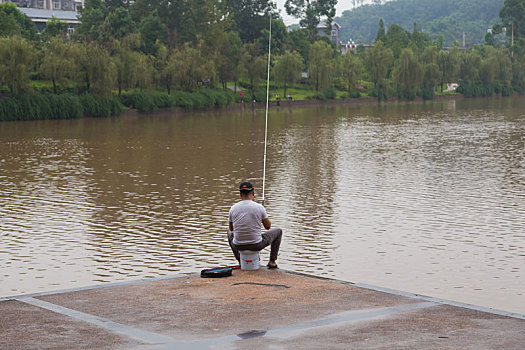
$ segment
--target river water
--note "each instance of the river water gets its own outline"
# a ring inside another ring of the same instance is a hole
[[[364,283],[525,314],[525,98],[498,98],[377,105],[270,109],[265,205],[275,227],[283,227],[284,239],[278,262],[282,268],[354,282]],[[194,273],[203,268],[235,263],[225,237],[228,208],[238,200],[237,185],[247,179],[257,187],[256,200],[261,199],[264,140],[264,110],[240,110],[176,115],[162,114],[96,119],[8,122],[0,123],[0,296],[6,296],[180,273]],[[268,250],[262,253],[265,262]]]

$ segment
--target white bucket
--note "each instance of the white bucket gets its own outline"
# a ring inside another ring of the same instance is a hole
[[[258,251],[242,250],[244,251],[239,251],[240,255],[240,261],[241,269],[244,270],[258,270],[259,268],[259,251]]]

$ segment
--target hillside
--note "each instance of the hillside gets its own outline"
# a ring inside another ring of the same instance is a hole
[[[463,31],[465,32],[466,44],[472,44],[483,43],[486,31],[493,24],[499,22],[499,11],[505,0],[394,0],[381,5],[365,5],[352,10],[343,12],[342,16],[334,19],[342,26],[341,33],[341,39],[345,42],[351,38],[358,43],[374,42],[376,35],[379,21],[382,17],[386,27],[394,23],[399,25],[411,32],[413,27],[413,22],[417,23],[419,29],[424,29],[434,40],[438,34],[443,34],[445,39],[445,45],[449,45],[456,40],[462,42]]]

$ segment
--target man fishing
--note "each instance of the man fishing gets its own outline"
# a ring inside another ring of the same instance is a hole
[[[244,250],[259,251],[271,244],[270,258],[267,267],[273,269],[278,267],[276,262],[281,241],[282,235],[282,231],[279,227],[271,229],[271,222],[264,207],[260,204],[254,202],[254,188],[250,182],[242,182],[239,188],[241,201],[233,205],[229,212],[229,223],[228,238],[229,244],[237,260],[240,261],[240,256],[239,251]],[[261,233],[261,223],[268,231]]]

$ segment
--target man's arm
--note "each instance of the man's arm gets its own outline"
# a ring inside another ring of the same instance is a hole
[[[269,218],[267,218],[262,220],[263,225],[265,228],[265,229],[269,230],[271,227],[271,222]]]
[[[230,221],[229,224],[229,230],[233,232],[233,222]]]

